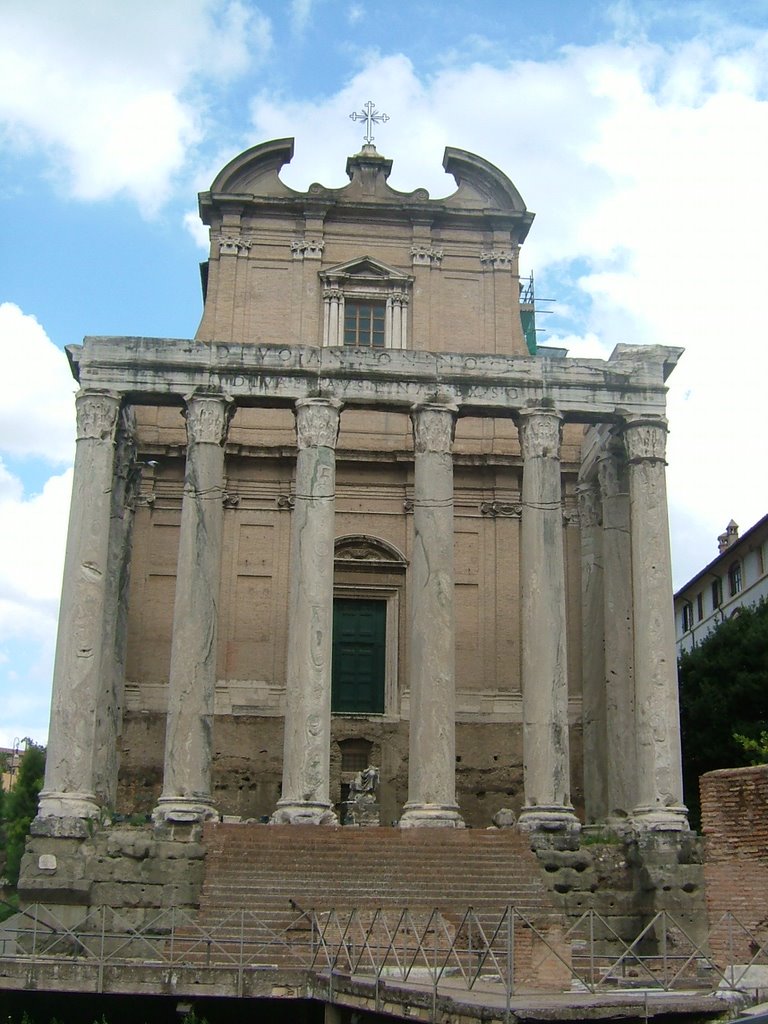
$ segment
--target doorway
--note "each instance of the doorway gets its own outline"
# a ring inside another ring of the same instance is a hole
[[[386,647],[387,602],[383,600],[339,597],[334,599],[332,675],[332,712],[343,714],[383,714],[385,709]]]

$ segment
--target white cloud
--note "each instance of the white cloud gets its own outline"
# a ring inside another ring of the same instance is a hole
[[[291,22],[294,33],[301,35],[307,28],[311,19],[313,0],[291,0],[290,4]]]
[[[198,247],[207,252],[210,245],[210,232],[207,226],[203,224],[197,211],[189,211],[184,214],[183,221],[184,226],[195,242]]]
[[[76,4],[62,4],[56,0],[7,0],[0,9],[0,124],[7,148],[43,147],[44,164],[66,192],[81,199],[101,199],[125,192],[137,200],[145,211],[152,211],[168,198],[173,177],[183,168],[188,152],[203,136],[206,105],[198,87],[206,80],[228,80],[247,71],[271,46],[270,24],[255,7],[236,0],[137,0],[129,6],[116,0],[85,0]]]
[[[16,736],[20,737],[31,731],[37,740],[44,739],[47,722],[56,625],[72,478],[71,470],[49,479],[39,494],[26,497],[18,480],[12,481],[12,486],[1,486],[11,476],[0,462],[0,653],[0,703],[3,709],[0,742],[6,746]]]
[[[33,729],[37,739],[44,737],[49,698],[54,642],[72,478],[70,468],[48,478],[37,493],[26,493],[23,480],[4,463],[2,454],[15,460],[21,468],[30,457],[59,468],[70,462],[74,453],[74,384],[63,352],[54,346],[37,320],[9,302],[0,304],[0,357],[4,370],[4,391],[0,408],[0,655],[0,706],[2,710],[1,742],[7,743]]]
[[[1,303],[0,308],[0,358],[3,368],[2,400],[0,404],[0,452],[17,458],[38,457],[54,465],[70,462],[74,453],[74,402],[72,396],[76,387],[63,352],[52,343],[36,319],[24,313],[13,303]]]

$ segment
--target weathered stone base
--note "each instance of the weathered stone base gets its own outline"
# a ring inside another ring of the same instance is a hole
[[[168,907],[196,909],[203,880],[205,851],[199,826],[166,826],[153,830],[151,826],[116,826],[97,828],[87,837],[65,837],[54,829],[43,833],[38,825],[28,840],[22,862],[18,889],[23,905],[34,903],[65,906],[88,907],[106,906],[118,911],[133,925],[139,925],[157,909]],[[43,819],[47,826],[52,819]]]
[[[270,824],[281,825],[324,825],[333,826],[338,825],[338,819],[330,804],[322,803],[278,802],[278,806],[270,820]]]
[[[40,796],[38,817],[47,819],[56,818],[64,820],[77,819],[98,819],[102,814],[94,793],[84,792],[62,793],[43,791]]]
[[[408,802],[404,808],[404,812],[399,822],[399,828],[421,828],[425,827],[432,828],[440,827],[451,828],[464,828],[465,824],[456,805],[420,804]]]
[[[660,808],[653,806],[635,808],[629,820],[632,830],[637,833],[652,832],[670,832],[677,833],[690,831],[687,816],[687,808],[681,805],[664,808]]]
[[[646,834],[641,837],[622,836],[603,829],[602,833],[592,830],[584,837],[589,841],[577,850],[540,846],[535,851],[543,869],[543,875],[559,908],[574,922],[590,911],[600,916],[592,922],[595,939],[604,944],[605,952],[622,953],[621,942],[633,942],[658,912],[665,911],[694,940],[704,941],[707,927],[701,841],[694,833]],[[652,929],[646,937],[647,951],[652,952],[657,937]]]
[[[565,806],[540,806],[524,807],[521,811],[516,825],[521,831],[528,834],[533,849],[548,847],[562,849],[574,849],[578,847],[581,825],[572,808]]]
[[[210,802],[182,797],[165,797],[161,796],[152,815],[153,821],[157,824],[164,822],[183,824],[193,824],[220,818],[217,810]]]

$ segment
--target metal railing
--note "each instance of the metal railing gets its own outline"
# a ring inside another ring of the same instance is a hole
[[[481,990],[509,1004],[514,995],[523,992],[603,992],[632,989],[666,992],[683,989],[710,992],[717,988],[747,988],[752,967],[768,965],[768,944],[730,913],[723,915],[702,941],[696,941],[685,927],[665,912],[657,913],[631,942],[620,937],[610,919],[590,910],[567,928],[560,917],[530,916],[511,905],[491,914],[468,909],[460,918],[433,911],[367,909],[315,911],[288,910],[282,918],[271,919],[243,909],[204,926],[189,912],[176,908],[157,911],[138,926],[122,911],[100,906],[87,911],[34,904],[0,927],[0,964],[54,965],[73,964],[98,972],[97,986],[102,986],[105,968],[185,969],[235,972],[240,994],[249,971],[300,971],[332,985],[345,978],[372,981],[377,994],[381,984],[426,986],[433,991],[468,992]]]

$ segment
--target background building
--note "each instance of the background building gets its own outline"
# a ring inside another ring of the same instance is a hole
[[[675,616],[678,654],[691,649],[722,621],[732,615],[745,604],[753,604],[768,596],[768,516],[764,516],[740,538],[738,525],[732,520],[718,539],[719,554],[675,594]]]

